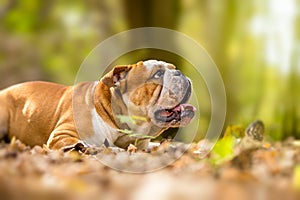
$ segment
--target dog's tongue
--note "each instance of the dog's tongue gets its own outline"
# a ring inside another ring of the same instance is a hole
[[[190,104],[179,104],[179,105],[172,109],[172,111],[177,112],[182,112],[186,110],[187,110],[195,112],[196,108]]]

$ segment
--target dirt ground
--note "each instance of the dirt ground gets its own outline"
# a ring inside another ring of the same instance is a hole
[[[263,148],[241,152],[232,158],[217,165],[210,162],[210,155],[202,159],[195,152],[198,144],[192,144],[185,152],[185,146],[179,145],[175,146],[163,145],[157,149],[150,152],[135,152],[134,148],[127,151],[117,151],[109,149],[98,149],[92,154],[80,154],[76,152],[65,153],[58,151],[51,151],[38,146],[31,148],[27,147],[17,140],[10,144],[1,143],[0,148],[0,199],[38,199],[110,199],[162,200],[201,199],[250,199],[300,199],[300,148],[292,143],[287,142],[283,143],[273,144],[271,148],[265,149]],[[131,173],[119,171],[123,169],[139,173]],[[102,163],[106,163],[120,170],[113,169]]]

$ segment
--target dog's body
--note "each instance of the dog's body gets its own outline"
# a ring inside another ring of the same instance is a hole
[[[191,82],[170,64],[160,61],[151,60],[133,65],[117,66],[99,81],[82,83],[69,87],[47,82],[31,82],[19,84],[0,91],[0,139],[7,135],[11,138],[14,136],[30,146],[46,144],[51,149],[69,148],[81,142],[90,145],[100,145],[106,142],[110,145],[116,145],[125,148],[137,139],[119,130],[129,130],[134,134],[141,134],[155,137],[169,127],[176,127],[188,124],[194,114],[194,109],[191,105],[185,104],[191,93]],[[131,122],[125,122],[119,118],[123,116],[138,116],[138,120]],[[146,148],[149,139],[140,140],[139,148]]]

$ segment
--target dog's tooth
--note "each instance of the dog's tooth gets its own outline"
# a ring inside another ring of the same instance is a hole
[[[183,105],[180,105],[181,111],[184,111],[185,109]]]

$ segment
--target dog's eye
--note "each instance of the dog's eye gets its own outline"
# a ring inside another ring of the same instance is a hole
[[[158,70],[153,76],[153,78],[157,79],[160,78],[164,75],[164,71],[162,70]]]

